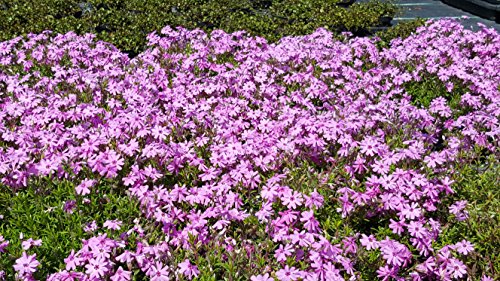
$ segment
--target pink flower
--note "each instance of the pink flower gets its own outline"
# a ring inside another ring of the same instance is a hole
[[[119,230],[121,227],[122,222],[118,220],[107,220],[103,225],[103,227],[105,227],[111,230]]]
[[[402,215],[406,218],[412,220],[416,218],[421,216],[421,208],[419,208],[417,203],[414,202],[410,204],[412,205],[406,205],[401,212]]]
[[[288,244],[284,247],[283,246],[281,243],[278,248],[275,252],[274,257],[276,258],[278,262],[282,262],[286,261],[287,257],[288,256],[289,256],[292,254],[293,250],[292,246]]]
[[[95,180],[91,180],[85,179],[87,180],[83,180],[75,189],[77,194],[80,195],[85,195],[90,194],[90,187],[92,187],[96,182]]]
[[[91,223],[88,223],[83,227],[84,231],[89,233],[94,231],[98,229],[96,221],[92,221]]]
[[[188,259],[187,259],[183,262],[178,264],[180,273],[185,275],[186,276],[190,279],[194,278],[192,277],[197,277],[199,274],[200,273],[196,265],[192,265]]]
[[[450,258],[447,267],[447,271],[455,278],[460,278],[467,274],[466,267],[461,261],[454,258]]]
[[[89,275],[90,275],[91,278],[96,278],[98,279],[103,278],[108,270],[106,267],[108,263],[108,262],[102,259],[90,259],[89,263],[85,265],[86,270],[85,273]]]
[[[4,238],[1,234],[0,236],[0,253],[4,253],[5,252],[5,248],[9,245],[9,241],[4,239]]]
[[[379,248],[379,244],[377,240],[373,235],[367,236],[364,234],[362,234],[362,238],[360,239],[361,245],[365,247],[368,250],[374,249],[378,249]]]
[[[27,240],[22,242],[22,246],[23,250],[27,250],[34,246],[40,246],[42,243],[42,239],[34,240],[31,238],[30,238]]]
[[[73,249],[68,257],[64,259],[64,261],[66,264],[66,270],[75,270],[78,265],[79,265],[80,261],[80,259],[75,256],[75,252]]]
[[[290,191],[285,193],[282,197],[283,203],[285,205],[290,209],[295,209],[296,207],[301,205],[303,200],[302,198],[302,194],[296,191],[290,190]]]
[[[380,279],[381,277],[383,281],[390,280],[391,280],[391,278],[395,277],[396,273],[396,271],[392,268],[386,265],[381,267],[377,270],[377,275]]]
[[[122,270],[124,269],[120,266],[117,270],[114,275],[110,277],[111,281],[129,281],[130,279],[131,272],[130,271]]]
[[[371,137],[366,137],[368,138],[363,139],[360,144],[361,152],[362,153],[368,156],[373,156],[377,153],[377,149],[378,145],[377,141],[375,141],[375,139]]]
[[[319,222],[315,219],[313,211],[305,211],[301,213],[301,216],[300,221],[303,222],[305,228],[310,232],[314,233],[318,231],[319,227]]]
[[[152,278],[149,280],[154,281],[168,281],[170,280],[169,275],[169,268],[167,265],[163,266],[164,265],[160,262],[158,262],[157,261],[156,266],[152,266],[150,269],[149,276]]]
[[[399,267],[404,265],[411,260],[412,256],[411,252],[410,252],[406,246],[396,241],[387,238],[379,242],[381,252],[383,257],[387,262],[390,265]]]
[[[321,208],[324,202],[324,199],[322,195],[320,195],[314,188],[314,190],[305,200],[305,205],[307,208],[311,208],[314,206],[317,208]]]
[[[73,210],[76,206],[76,201],[74,200],[69,200],[67,201],[66,201],[63,207],[63,209],[66,213],[71,214],[73,213]]]
[[[296,269],[293,267],[290,268],[287,264],[284,269],[281,269],[276,272],[276,275],[280,281],[294,281],[300,278],[300,272]]]
[[[36,254],[35,254],[28,256],[26,252],[23,252],[22,257],[16,260],[16,262],[14,266],[13,266],[16,271],[21,275],[30,275],[35,272],[36,272],[36,266],[37,268],[40,264],[36,259]]]
[[[468,241],[466,240],[462,240],[462,241],[455,244],[455,250],[459,253],[463,255],[466,255],[473,251],[474,251],[474,245]]]
[[[426,228],[425,229],[421,222],[411,221],[407,224],[408,231],[412,236],[420,239],[424,239],[423,238],[428,236],[428,232]]]

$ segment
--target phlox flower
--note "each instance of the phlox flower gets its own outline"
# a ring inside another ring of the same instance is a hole
[[[389,227],[392,231],[394,233],[400,235],[404,232],[404,226],[407,225],[403,222],[405,221],[396,221],[392,219],[390,219],[390,222]]]
[[[16,271],[18,273],[22,276],[26,275],[30,275],[36,272],[36,266],[37,268],[40,264],[36,259],[36,254],[30,255],[28,256],[26,252],[23,252],[21,258],[17,259],[13,267]]]
[[[265,273],[267,274],[261,275],[251,276],[250,280],[253,281],[274,281],[274,278],[270,277],[269,273]]]
[[[389,265],[400,267],[405,265],[412,257],[411,253],[406,246],[398,242],[386,238],[386,239],[380,242],[380,249],[382,253],[383,258],[386,260]]]
[[[470,242],[466,240],[461,240],[463,241],[457,242],[454,246],[455,250],[459,253],[463,255],[466,255],[474,251],[474,245]]]
[[[0,237],[0,253],[4,253],[5,251],[5,250],[9,244],[9,241],[5,239],[1,234]]]
[[[164,265],[160,262],[156,262],[156,265],[152,266],[148,272],[148,274],[150,277],[152,281],[168,281],[170,280],[169,273],[169,269],[168,265],[162,266]]]
[[[289,267],[287,264],[284,269],[281,269],[276,272],[276,277],[281,281],[294,281],[301,277],[300,271],[293,267]]]
[[[187,259],[180,263],[178,264],[179,270],[180,273],[186,276],[187,276],[187,278],[191,280],[193,277],[197,277],[199,274],[200,273],[196,265],[192,265],[188,259]]]
[[[301,216],[300,221],[303,222],[304,226],[305,229],[312,233],[313,233],[317,232],[319,228],[319,222],[315,219],[313,211],[305,211],[301,213]]]
[[[414,237],[422,239],[428,236],[428,230],[425,228],[421,222],[411,221],[407,224],[407,226],[408,232]]]
[[[381,281],[391,280],[391,278],[395,278],[396,274],[397,274],[397,270],[386,265],[381,267],[377,270],[377,276],[383,280]]]
[[[76,187],[75,188],[77,194],[80,195],[85,195],[90,194],[90,188],[97,182],[94,180],[85,179]]]
[[[119,230],[121,227],[122,222],[118,220],[107,220],[103,225],[103,227],[107,228],[111,230]]]
[[[67,201],[66,201],[63,207],[63,209],[66,213],[71,214],[73,213],[73,210],[76,206],[76,201],[74,200],[69,200]]]
[[[98,229],[96,221],[91,221],[93,222],[88,223],[83,227],[84,231],[89,233],[93,232]]]
[[[120,266],[116,271],[114,275],[110,277],[110,280],[113,281],[129,281],[130,279],[131,272],[130,271],[122,270],[124,269]]]
[[[282,262],[286,261],[287,257],[292,255],[293,251],[294,251],[292,246],[287,244],[286,246],[283,246],[281,243],[278,248],[275,251],[274,257],[276,258],[278,262]]]
[[[78,272],[68,272],[67,270],[63,270],[63,271],[53,274],[50,275],[47,279],[47,281],[78,281],[83,279],[85,275],[84,273]]]
[[[65,269],[69,271],[71,270],[75,270],[77,266],[81,265],[80,264],[80,260],[79,258],[75,256],[75,252],[73,249],[70,254],[67,258],[64,259],[64,261],[66,265]]]
[[[99,279],[104,277],[108,271],[107,267],[108,263],[106,260],[100,259],[95,259],[93,258],[89,260],[88,264],[85,265],[86,270],[85,273],[89,275],[91,278],[95,278]]]
[[[414,202],[409,205],[405,205],[401,211],[401,214],[406,218],[412,220],[421,216],[422,212],[420,207],[419,209],[418,203],[417,203]]]
[[[378,147],[378,143],[374,138],[368,137],[364,139],[363,139],[360,144],[361,153],[362,153],[368,156],[373,156],[378,153],[377,152]]]
[[[467,210],[465,210],[465,209],[467,205],[467,201],[466,200],[462,200],[456,202],[449,207],[449,212],[454,215],[458,221],[462,221],[466,220],[469,216],[469,214]]]
[[[454,258],[451,258],[448,263],[446,268],[449,274],[455,278],[461,278],[467,274],[467,268],[461,261]]]
[[[324,200],[323,196],[318,193],[316,189],[314,189],[314,190],[309,196],[305,196],[305,205],[307,208],[311,208],[314,206],[319,209],[320,208],[321,208],[324,202]]]
[[[379,248],[379,244],[375,237],[373,235],[367,236],[365,234],[361,234],[362,238],[360,239],[361,245],[367,249],[368,250],[377,249]]]
[[[34,240],[31,238],[30,238],[25,241],[22,242],[22,246],[23,250],[27,250],[31,248],[31,247],[38,246],[36,247],[41,246],[42,242],[42,239]]]
[[[312,234],[307,232],[304,230],[300,232],[300,233],[295,230],[294,232],[290,237],[292,241],[292,243],[297,244],[300,246],[305,247],[309,246],[314,240],[314,238]]]
[[[303,200],[302,195],[301,193],[296,191],[290,190],[290,191],[285,193],[282,197],[283,203],[285,205],[289,208],[291,209],[295,209],[302,204]]]

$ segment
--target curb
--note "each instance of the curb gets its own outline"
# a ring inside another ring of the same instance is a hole
[[[443,0],[441,1],[451,6],[453,6],[488,19],[493,20],[500,23],[500,0]]]

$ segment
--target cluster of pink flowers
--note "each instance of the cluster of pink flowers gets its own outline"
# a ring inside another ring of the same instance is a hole
[[[455,166],[476,156],[474,147],[495,152],[499,135],[500,36],[493,30],[467,31],[456,21],[443,20],[430,23],[405,40],[394,40],[390,48],[381,50],[376,47],[377,38],[349,38],[337,42],[325,28],[307,36],[287,37],[272,45],[261,38],[248,37],[242,32],[228,34],[216,30],[209,36],[203,32],[166,27],[158,34],[149,34],[149,49],[132,60],[107,43],[94,41],[93,35],[79,36],[72,33],[54,36],[47,32],[0,43],[0,183],[15,189],[25,188],[33,177],[72,180],[75,185],[75,194],[84,197],[98,189],[102,179],[114,180],[142,205],[145,218],[161,225],[165,239],[151,246],[139,241],[134,249],[127,248],[127,238],[132,232],[142,237],[146,231],[139,223],[118,241],[99,233],[67,256],[65,270],[52,274],[48,280],[130,280],[132,270],[140,270],[152,280],[169,280],[181,275],[189,279],[199,275],[200,269],[189,258],[178,264],[169,263],[176,247],[190,252],[197,245],[217,244],[229,251],[252,250],[252,241],[237,241],[228,230],[250,217],[256,217],[275,245],[272,264],[279,264],[251,280],[353,280],[360,277],[355,260],[361,246],[367,251],[378,251],[383,265],[376,271],[381,280],[422,280],[436,278],[449,280],[466,276],[466,267],[462,259],[475,248],[466,240],[438,249],[432,243],[440,236],[443,225],[433,214],[444,207],[459,220],[467,219],[466,201],[445,206],[443,199],[454,192],[453,177]],[[316,213],[332,201],[338,202],[338,211],[343,217],[354,216],[362,208],[368,217],[386,220],[394,236],[378,239],[371,233],[359,233],[334,242],[326,237]],[[466,88],[457,107],[451,107],[444,97],[433,98],[428,108],[412,104],[412,98],[405,86],[436,76],[450,92]],[[288,185],[292,173],[306,165],[321,184],[309,190]],[[29,278],[39,265],[35,256],[24,253],[14,267],[20,277]],[[116,231],[121,229],[121,221],[108,221],[101,227]],[[336,199],[321,196],[320,188],[335,191]],[[0,235],[0,256],[9,245]],[[100,228],[95,223],[86,226],[86,231],[95,232]],[[75,202],[66,202],[65,211],[72,212]]]

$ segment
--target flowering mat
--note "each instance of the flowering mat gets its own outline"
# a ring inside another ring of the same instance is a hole
[[[93,34],[32,34],[0,43],[0,169],[3,206],[29,198],[25,212],[11,207],[0,207],[0,279],[9,280],[283,280],[446,280],[472,278],[494,280],[495,269],[475,266],[480,248],[458,231],[471,220],[467,201],[460,197],[465,168],[483,176],[498,164],[500,97],[500,35],[484,27],[478,32],[466,30],[455,20],[430,21],[409,38],[394,40],[389,48],[378,48],[378,38],[353,38],[346,34],[339,41],[323,28],[310,35],[284,38],[274,45],[241,32],[231,33],[166,28],[148,36],[149,48],[133,60],[108,43],[95,41]],[[497,181],[485,188],[498,189]],[[54,203],[54,195],[65,199]],[[35,227],[44,218],[46,225]]]

